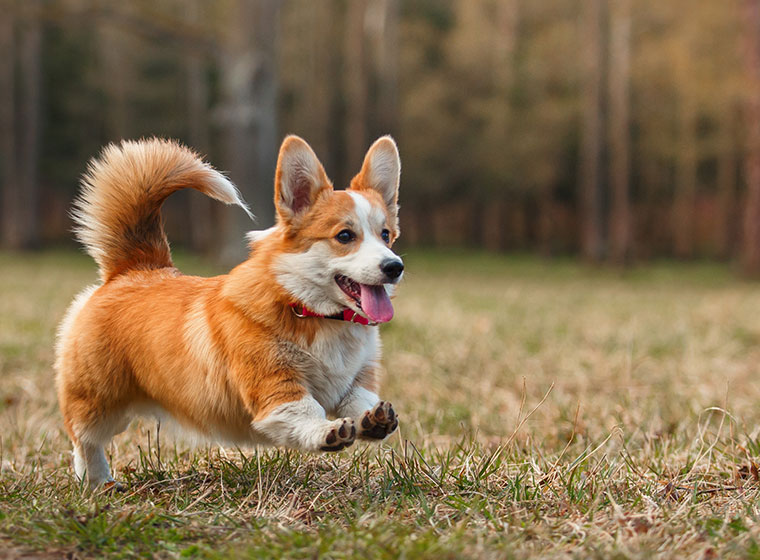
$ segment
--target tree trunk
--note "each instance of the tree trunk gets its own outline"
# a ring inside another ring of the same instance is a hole
[[[2,146],[3,216],[3,245],[13,249],[26,249],[35,247],[39,244],[38,188],[41,69],[40,65],[41,31],[37,11],[39,7],[36,1],[30,0],[23,5],[18,17],[14,18],[14,3],[3,4],[4,14],[0,23],[0,42],[3,61],[0,65],[0,133]],[[15,77],[15,30],[18,30],[18,65],[19,71],[18,96],[14,95],[17,87]]]
[[[735,107],[732,103],[725,111],[720,127],[720,141],[717,168],[717,187],[719,210],[715,234],[717,255],[723,259],[730,259],[735,253],[734,246],[737,238],[736,217],[737,206],[736,199],[737,173],[736,146],[734,141],[736,126],[736,112]]]
[[[280,4],[278,0],[260,0],[256,2],[236,0],[230,10],[226,36],[227,42],[220,62],[222,99],[222,107],[218,113],[223,127],[226,168],[257,216],[256,229],[266,228],[275,223],[272,190],[278,143],[276,123],[276,93],[277,89],[276,56]],[[238,262],[246,257],[247,249],[243,234],[253,226],[244,213],[235,209],[224,211],[223,239],[220,260],[226,263]]]
[[[553,190],[550,186],[546,185],[539,188],[537,203],[537,242],[539,253],[545,257],[551,257],[553,250],[553,242],[555,225],[554,206],[554,197]]]
[[[18,107],[19,122],[17,128],[19,132],[18,153],[18,173],[20,193],[17,199],[19,205],[16,210],[19,226],[16,247],[25,249],[39,246],[39,187],[38,183],[40,127],[41,83],[41,28],[38,14],[39,4],[34,0],[28,0],[24,5],[24,21],[21,27],[19,44],[20,92]]]
[[[491,119],[491,126],[496,127],[492,137],[497,142],[509,147],[514,141],[512,137],[514,128],[512,99],[516,60],[515,55],[518,38],[518,26],[520,14],[520,0],[503,0],[497,3],[496,8],[493,43],[494,63],[493,90],[498,103]],[[498,237],[491,243],[501,250],[505,248],[508,236],[506,219],[498,222],[498,229],[493,232]],[[489,196],[493,203],[502,210],[505,205],[503,198],[508,187],[504,184],[496,189],[491,189]],[[503,216],[505,212],[497,211],[499,215]]]
[[[17,199],[20,193],[16,168],[15,105],[15,50],[14,31],[15,23],[12,0],[4,0],[0,5],[4,14],[0,21],[0,56],[0,187],[2,191],[2,230],[2,245],[6,247],[18,247],[20,225],[18,221],[20,217],[15,213],[19,205]]]
[[[610,97],[610,106],[609,133],[611,150],[610,161],[611,203],[610,222],[610,256],[613,262],[620,265],[625,264],[631,256],[631,219],[629,179],[630,175],[630,103],[629,95],[630,65],[630,29],[631,23],[630,0],[619,0],[613,7],[613,14],[611,22],[611,54],[609,83]]]
[[[188,140],[192,148],[207,156],[209,149],[208,108],[209,90],[206,75],[206,61],[202,54],[195,49],[187,48],[184,55],[187,101],[187,112]],[[212,247],[214,237],[213,230],[213,209],[215,202],[205,196],[200,196],[196,193],[192,193],[188,200],[191,228],[190,235],[190,241],[194,250],[204,253],[209,253]],[[187,15],[191,24],[196,25],[202,23],[200,0],[188,0],[187,5]]]
[[[760,0],[744,0],[744,57],[748,86],[745,108],[745,121],[747,125],[747,147],[744,165],[747,187],[747,196],[744,215],[744,232],[742,264],[745,274],[752,276],[760,276]]]
[[[374,126],[372,132],[373,137],[395,133],[397,126],[397,109],[399,40],[398,34],[399,0],[375,0],[367,5],[367,14],[365,18],[367,24],[368,36],[372,50],[372,68],[376,93],[374,111]]]
[[[367,133],[367,73],[365,51],[365,19],[367,8],[367,0],[352,0],[348,4],[345,27],[344,83],[346,100],[345,120],[346,166],[343,181],[347,183],[351,176],[359,171],[368,142]]]
[[[309,133],[308,141],[328,170],[328,175],[333,172],[334,157],[332,137],[339,131],[334,129],[334,103],[336,95],[335,84],[340,82],[334,49],[335,20],[337,16],[333,0],[323,0],[309,3],[309,21],[307,27],[310,38],[310,53],[310,65],[308,71],[308,88],[306,95],[308,113],[303,124],[308,127]]]
[[[129,87],[136,80],[130,64],[134,59],[130,51],[129,38],[127,33],[107,19],[98,27],[97,34],[99,45],[100,64],[99,73],[102,83],[102,89],[105,94],[106,102],[105,120],[106,124],[106,136],[109,141],[117,141],[131,137],[130,126],[133,120],[130,113],[129,100],[130,95]]]
[[[665,183],[665,174],[654,153],[643,153],[640,161],[641,199],[642,203],[635,214],[638,219],[637,223],[639,232],[638,243],[635,248],[635,256],[642,259],[648,259],[659,253],[666,253],[672,250],[672,245],[663,246],[660,234],[662,229],[661,208],[666,204],[662,201],[663,193],[667,191]]]
[[[517,32],[519,17],[519,0],[503,0],[497,3],[495,17],[494,58],[496,63],[494,74],[494,83],[497,94],[504,102],[503,107],[509,109],[509,97],[512,88],[514,72],[514,58],[517,39]]]
[[[673,218],[674,252],[677,257],[688,258],[694,255],[694,216],[696,205],[697,161],[696,130],[697,108],[691,92],[684,91],[680,101],[678,111],[678,144],[679,148],[676,165],[675,196],[673,211]]]
[[[580,171],[580,199],[581,241],[582,255],[586,260],[594,262],[600,261],[604,257],[603,188],[602,184],[603,178],[602,173],[604,157],[603,148],[603,138],[605,109],[602,92],[604,80],[604,52],[603,45],[605,13],[605,0],[588,0],[582,3],[582,13],[585,42],[584,62],[585,72],[583,95],[582,137]]]

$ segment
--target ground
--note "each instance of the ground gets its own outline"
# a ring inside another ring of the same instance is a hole
[[[478,254],[412,252],[405,257],[408,272],[395,301],[396,319],[381,328],[385,346],[384,395],[401,415],[401,430],[380,447],[358,444],[340,454],[312,455],[285,451],[226,448],[172,438],[150,421],[133,424],[109,449],[117,477],[127,484],[123,494],[88,493],[73,479],[70,449],[57,408],[51,363],[55,328],[74,293],[95,280],[94,264],[84,255],[59,252],[24,256],[0,254],[0,557],[53,557],[350,558],[546,558],[760,557],[758,510],[760,429],[760,285],[738,281],[727,266],[697,263],[648,265],[624,272],[523,257],[497,257]],[[214,271],[196,259],[179,259],[184,271],[206,274]]]

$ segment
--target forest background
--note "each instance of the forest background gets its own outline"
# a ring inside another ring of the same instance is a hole
[[[242,232],[269,226],[273,219],[271,196],[277,147],[286,133],[298,133],[312,144],[337,187],[344,187],[358,169],[367,146],[379,135],[390,133],[398,140],[402,156],[402,242],[407,246],[467,246],[492,250],[582,255],[586,260],[625,263],[657,257],[733,259],[749,274],[760,273],[760,9],[758,0],[583,0],[259,0],[163,0],[119,2],[104,0],[0,0],[0,190],[0,240],[5,248],[25,249],[71,242],[69,208],[87,161],[108,141],[154,135],[177,138],[200,151],[238,185],[259,219],[253,227],[244,215],[188,192],[172,198],[165,211],[170,238],[175,244],[231,262],[243,256]]]

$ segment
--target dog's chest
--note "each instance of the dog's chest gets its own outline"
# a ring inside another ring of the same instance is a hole
[[[357,375],[364,367],[374,364],[378,358],[379,342],[377,329],[358,325],[350,325],[349,327],[319,333],[306,349],[312,358],[319,362],[320,367],[309,372],[307,382],[315,399],[329,412],[333,411],[342,398],[348,391]]]

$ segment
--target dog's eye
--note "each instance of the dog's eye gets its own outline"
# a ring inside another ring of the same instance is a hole
[[[386,244],[390,242],[390,233],[388,229],[383,229],[381,233],[381,237]]]
[[[352,242],[355,238],[355,234],[351,230],[345,229],[337,234],[335,238],[339,243],[346,244]]]

